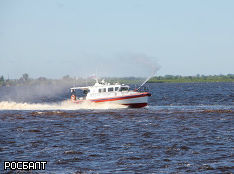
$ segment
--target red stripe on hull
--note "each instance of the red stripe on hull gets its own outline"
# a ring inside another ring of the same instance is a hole
[[[90,101],[98,103],[97,102],[115,101],[118,100],[122,100],[134,98],[138,98],[147,96],[151,96],[151,94],[147,92],[146,92],[144,93],[143,93],[135,95],[124,96],[118,97],[109,98],[95,99],[91,99]]]
[[[94,99],[88,100],[86,101],[90,101],[96,103],[105,102],[112,101],[123,100],[135,98],[139,98],[149,96],[151,96],[151,94],[147,92],[143,92],[145,93],[134,94],[134,95],[123,96],[119,97],[121,96],[109,98]],[[147,106],[147,103],[130,103],[128,104],[123,104],[121,105],[125,105],[129,107],[130,108],[141,108]],[[87,100],[77,100],[72,102],[79,104]]]

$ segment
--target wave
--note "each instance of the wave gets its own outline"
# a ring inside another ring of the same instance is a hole
[[[90,109],[117,109],[126,108],[126,106],[122,105],[107,103],[102,103],[84,102],[80,104],[73,103],[69,100],[65,100],[65,101],[53,103],[21,103],[17,102],[5,101],[0,102],[0,110],[71,110]]]
[[[164,112],[162,111],[169,112],[176,112],[178,111],[183,112],[198,112],[202,111],[223,110],[234,110],[234,106],[232,105],[180,105],[176,106],[171,105],[168,105],[164,106],[147,106],[147,109],[150,110],[160,112]]]

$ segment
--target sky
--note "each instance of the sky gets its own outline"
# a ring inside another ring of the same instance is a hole
[[[12,78],[19,78],[24,73],[28,73],[30,77],[35,78],[41,77],[58,78],[68,75],[75,77],[87,77],[93,74],[100,76],[137,76],[144,77],[149,75],[157,68],[157,75],[191,75],[202,74],[206,75],[223,74],[234,74],[234,0],[135,0],[50,0],[0,0],[0,76]]]

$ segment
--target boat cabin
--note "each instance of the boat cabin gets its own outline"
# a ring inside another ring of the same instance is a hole
[[[94,86],[80,87],[76,87],[70,88],[71,90],[72,97],[76,99],[76,90],[83,90],[83,96],[78,99],[83,100],[87,98],[94,99],[92,98],[103,97],[109,96],[108,97],[112,96],[116,96],[118,92],[119,93],[128,92],[129,90],[129,86],[127,85],[116,83],[111,85],[110,83],[107,83],[103,81],[100,83],[97,81]]]

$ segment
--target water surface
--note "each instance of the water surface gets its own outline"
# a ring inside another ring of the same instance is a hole
[[[49,98],[41,96],[25,98],[18,93],[17,96],[10,95],[11,89],[0,89],[1,96],[0,108],[3,107],[3,102],[9,102],[10,108],[0,111],[0,170],[6,173],[11,171],[3,171],[3,162],[17,160],[21,161],[36,160],[43,160],[48,161],[45,171],[32,171],[32,173],[232,173],[234,167],[233,152],[234,142],[233,144],[234,89],[234,83],[196,83],[194,84],[187,83],[183,84],[150,84],[152,95],[148,107],[140,109],[132,109],[120,108],[110,109],[110,107],[87,109],[70,107],[61,102],[69,96],[67,90]],[[24,102],[27,106],[38,104],[34,108],[23,110],[23,108],[15,110],[16,107]],[[47,106],[51,108],[46,109]]]

